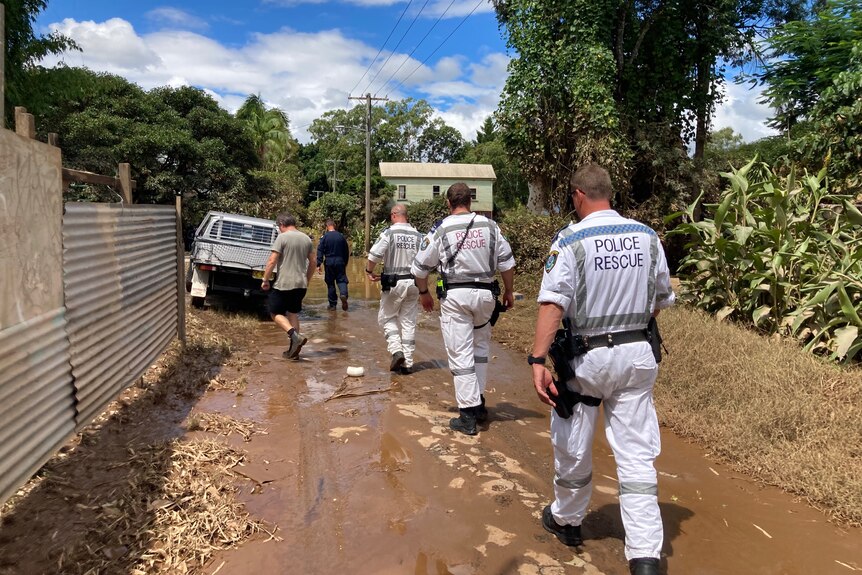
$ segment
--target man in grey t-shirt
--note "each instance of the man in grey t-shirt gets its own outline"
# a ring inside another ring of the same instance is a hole
[[[264,271],[261,289],[270,292],[268,302],[270,314],[274,322],[288,333],[289,347],[283,356],[289,359],[298,359],[300,350],[308,339],[299,332],[299,320],[298,315],[301,310],[301,305],[306,293],[308,284],[315,271],[315,256],[312,240],[305,234],[296,229],[296,220],[290,213],[282,212],[276,220],[280,233],[271,247],[271,254]],[[269,278],[277,267],[277,279],[271,287]]]

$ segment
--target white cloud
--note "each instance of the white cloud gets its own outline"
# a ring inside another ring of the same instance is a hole
[[[206,21],[180,9],[169,7],[161,7],[152,10],[146,13],[147,18],[154,21],[176,27],[198,29],[207,29],[208,25]]]
[[[724,89],[725,98],[723,102],[718,105],[713,117],[713,129],[717,130],[725,127],[730,127],[737,133],[741,134],[747,143],[767,136],[777,135],[779,133],[766,125],[767,118],[773,115],[773,111],[768,105],[758,103],[762,96],[762,88],[749,89],[746,85],[736,84],[732,82],[725,82]]]
[[[377,52],[377,47],[347,37],[338,29],[310,33],[284,29],[268,34],[256,34],[240,47],[228,47],[204,35],[190,31],[166,30],[140,36],[125,20],[113,19],[101,23],[76,21],[68,19],[50,28],[76,40],[83,50],[82,55],[68,54],[70,64],[82,64],[94,70],[118,74],[148,89],[160,86],[192,85],[204,89],[229,111],[235,111],[249,94],[259,94],[268,103],[276,105],[288,113],[295,137],[308,142],[307,125],[328,110],[350,107],[349,92],[360,78]],[[505,80],[508,57],[502,54],[488,54],[479,63],[469,63],[464,56],[449,56],[436,61],[432,67],[422,66],[408,79],[411,92],[388,94],[393,99],[410,95],[427,96],[442,118],[469,139],[475,138],[475,130],[496,107],[500,91]],[[388,67],[381,72],[372,90],[378,89],[405,58],[405,54],[393,54]],[[388,85],[389,91],[414,70],[419,62],[410,57]],[[382,65],[382,58],[358,88],[363,87]],[[42,63],[50,66],[60,59],[51,56]]]
[[[123,75],[133,75],[163,64],[159,56],[145,41],[135,33],[131,25],[126,21],[119,18],[113,18],[101,23],[90,21],[79,22],[68,18],[61,22],[49,25],[50,30],[74,39],[82,49],[82,63],[93,70],[107,71]],[[79,57],[75,56],[72,63],[77,63]],[[49,65],[53,63],[49,57],[46,61]]]

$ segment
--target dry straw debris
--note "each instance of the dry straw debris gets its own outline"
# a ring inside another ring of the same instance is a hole
[[[253,534],[263,532],[275,537],[273,528],[251,519],[236,498],[235,476],[230,470],[244,458],[243,453],[219,441],[211,440],[185,441],[175,440],[130,451],[128,465],[130,472],[127,480],[130,488],[116,501],[100,505],[99,511],[104,521],[99,530],[105,535],[101,538],[93,531],[86,541],[64,551],[57,564],[58,572],[73,574],[120,572],[138,574],[162,572],[171,573],[200,573],[216,551],[232,547]],[[149,464],[154,461],[166,462],[166,468]]]
[[[187,428],[190,432],[199,430],[225,436],[236,433],[242,436],[245,442],[249,442],[253,434],[266,434],[265,430],[258,428],[253,421],[246,419],[239,419],[223,414],[202,412],[198,412],[190,415]]]

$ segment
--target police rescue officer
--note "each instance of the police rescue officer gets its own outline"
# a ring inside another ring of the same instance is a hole
[[[443,285],[437,287],[440,300],[441,327],[450,370],[453,376],[459,416],[450,420],[450,429],[469,435],[477,434],[477,423],[483,423],[487,418],[484,394],[486,385],[490,343],[491,319],[497,305],[499,286],[494,279],[499,270],[504,283],[503,304],[507,310],[514,305],[513,284],[515,262],[511,248],[494,221],[471,211],[471,190],[465,183],[456,183],[449,187],[446,196],[450,215],[425,237],[411,268],[418,286],[422,307],[427,311],[433,310],[433,300],[429,292],[427,279],[430,272],[437,268]]]
[[[540,305],[532,354],[528,357],[536,393],[541,401],[552,406],[561,398],[549,372],[543,364],[561,321],[567,318],[575,339],[582,344],[569,363],[575,377],[565,383],[571,391],[604,401],[604,426],[617,466],[620,505],[625,534],[625,553],[632,575],[657,575],[664,535],[657,497],[657,474],[653,463],[660,451],[659,428],[652,395],[658,367],[646,330],[651,318],[675,302],[665,255],[655,231],[636,221],[624,218],[610,207],[613,192],[608,171],[592,163],[577,170],[571,180],[571,190],[579,221],[559,231],[551,246],[538,298]],[[555,462],[554,501],[543,510],[542,525],[566,545],[582,545],[581,525],[589,506],[592,484],[592,445],[599,407],[576,402],[567,420],[551,411],[551,437]]]
[[[365,272],[372,281],[381,281],[382,291],[378,320],[386,338],[388,351],[391,355],[390,372],[410,373],[414,361],[416,316],[418,311],[418,291],[410,268],[423,236],[411,225],[407,222],[407,207],[402,204],[396,204],[390,211],[391,226],[384,230],[370,249]],[[378,276],[374,272],[376,264],[383,261],[383,274]]]

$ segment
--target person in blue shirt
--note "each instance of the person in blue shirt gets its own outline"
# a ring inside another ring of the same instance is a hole
[[[335,221],[328,218],[325,223],[327,231],[321,236],[318,246],[316,264],[319,272],[324,271],[324,280],[328,289],[328,310],[335,311],[338,300],[338,294],[340,293],[341,306],[344,311],[348,311],[348,280],[346,272],[346,267],[349,260],[349,248],[345,237],[335,229]]]

